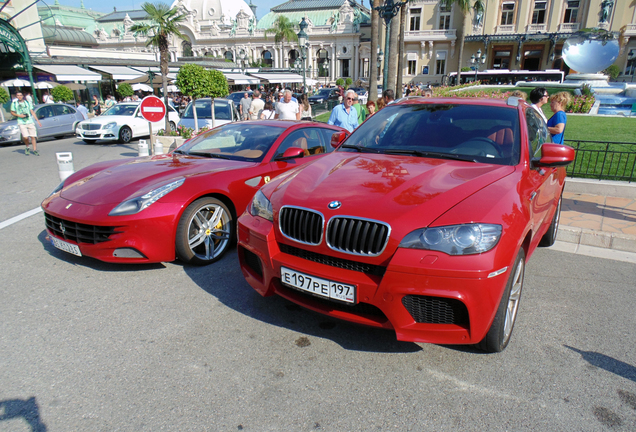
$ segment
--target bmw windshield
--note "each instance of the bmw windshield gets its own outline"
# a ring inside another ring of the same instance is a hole
[[[482,105],[447,103],[449,104],[419,104],[391,105],[379,111],[357,129],[338,151],[343,151],[394,154],[404,154],[423,157],[463,160],[502,165],[513,165],[518,163],[520,154],[519,119],[517,110],[512,108]]]

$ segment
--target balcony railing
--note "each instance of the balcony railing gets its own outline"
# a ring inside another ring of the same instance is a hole
[[[635,36],[636,34],[636,24],[627,24],[625,30],[625,36]]]
[[[511,34],[515,32],[514,25],[500,25],[496,27],[496,33],[499,34]]]
[[[456,40],[456,29],[442,29],[440,30],[427,30],[405,31],[405,40]]]
[[[535,33],[546,32],[546,28],[547,28],[546,24],[529,24],[526,29],[526,33]]]
[[[580,27],[580,23],[561,23],[560,25],[559,23],[558,31],[561,32],[574,32],[578,31]]]
[[[603,180],[618,180],[631,182],[636,180],[636,143],[584,141],[577,140],[575,141],[566,140],[565,144],[572,146],[576,152],[576,157],[574,162],[567,167],[567,171],[568,175],[573,177],[588,178]]]

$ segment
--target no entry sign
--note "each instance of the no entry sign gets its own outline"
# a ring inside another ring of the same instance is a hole
[[[150,122],[157,122],[161,121],[164,117],[166,113],[166,108],[163,102],[158,97],[152,96],[147,96],[142,100],[140,109],[143,117]]]

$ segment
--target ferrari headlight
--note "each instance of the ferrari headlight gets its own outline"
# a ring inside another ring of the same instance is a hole
[[[254,216],[258,216],[273,222],[273,216],[272,207],[270,202],[259,189],[255,195],[249,207],[249,213]]]
[[[183,184],[186,178],[181,178],[177,180],[154,189],[144,195],[127,200],[121,203],[112,210],[109,214],[109,216],[131,215],[139,212],[145,209],[164,196],[177,188]]]
[[[112,122],[107,124],[102,128],[105,129],[112,129],[116,128],[117,124],[116,122]]]
[[[404,237],[399,247],[440,251],[452,255],[466,255],[483,253],[492,249],[498,242],[502,233],[502,225],[490,224],[474,223],[476,224],[466,224],[438,227],[417,229]]]

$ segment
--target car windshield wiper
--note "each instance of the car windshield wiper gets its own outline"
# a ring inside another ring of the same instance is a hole
[[[475,158],[470,156],[446,153],[434,152],[421,151],[415,150],[391,149],[383,149],[382,152],[386,154],[404,154],[417,156],[421,157],[425,157],[456,160],[471,162],[478,162]]]
[[[201,152],[190,152],[187,154],[191,155],[207,157],[212,158],[229,159],[229,157],[217,153]]]
[[[357,150],[359,152],[376,153],[380,153],[380,151],[376,149],[373,149],[362,146],[356,145],[347,144],[343,144],[340,148],[348,148]]]
[[[182,150],[177,149],[173,151],[173,153],[182,154],[187,154],[189,153]]]

